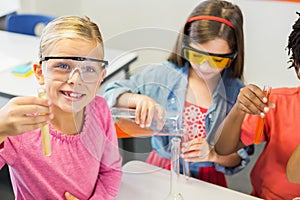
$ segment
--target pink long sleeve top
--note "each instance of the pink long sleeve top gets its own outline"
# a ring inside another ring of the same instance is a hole
[[[42,145],[41,130],[39,129],[21,134],[17,136],[8,137],[4,142],[4,146],[0,151],[0,169],[7,163],[9,167],[13,188],[16,200],[43,199],[64,199],[64,193],[68,191],[81,200],[88,199],[104,200],[115,199],[120,185],[122,173],[121,168],[122,159],[119,153],[116,134],[110,111],[105,100],[101,97],[96,97],[91,103],[86,106],[84,123],[82,131],[78,134],[74,135],[66,135],[52,128],[50,123],[51,144],[52,152],[51,156],[47,157],[43,155]]]

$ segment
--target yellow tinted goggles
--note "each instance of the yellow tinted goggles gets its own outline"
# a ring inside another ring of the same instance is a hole
[[[210,53],[198,50],[191,47],[187,46],[184,45],[182,49],[183,53],[183,57],[190,62],[197,64],[202,64],[207,61],[211,67],[221,69],[229,67],[233,60],[236,56],[237,54],[236,52],[228,54],[218,54]]]

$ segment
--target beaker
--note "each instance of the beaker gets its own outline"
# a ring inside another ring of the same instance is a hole
[[[181,136],[181,132],[178,130],[179,124],[182,114],[178,112],[164,112],[163,118],[158,119],[154,117],[149,127],[140,127],[140,125],[135,122],[136,113],[135,109],[116,107],[111,108],[111,113],[116,127],[118,131],[123,133],[124,137],[135,137],[158,136]]]
[[[165,200],[183,200],[182,194],[181,194],[179,185],[180,171],[180,160],[179,162],[180,156],[180,147],[181,139],[177,137],[175,137],[171,139],[171,162],[170,181],[170,190],[168,195]]]

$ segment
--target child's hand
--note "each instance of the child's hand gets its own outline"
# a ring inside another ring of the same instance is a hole
[[[156,127],[160,130],[163,126],[163,118],[165,113],[164,108],[151,98],[145,95],[135,94],[133,94],[131,100],[132,102],[133,100],[136,106],[136,116],[135,120],[137,124],[139,124],[142,128],[146,127],[150,127],[151,124],[153,119],[157,121],[158,123],[158,127]]]
[[[269,110],[270,109],[275,107],[275,104],[268,102],[268,100],[261,89],[255,85],[250,84],[241,89],[237,99],[236,106],[241,110],[246,113],[260,115],[264,118],[265,115]]]
[[[68,192],[66,192],[65,195],[66,200],[80,200]]]
[[[39,128],[45,125],[49,121],[53,118],[53,114],[51,114],[51,109],[50,107],[51,103],[49,100],[36,97],[16,97],[11,99],[7,104],[0,109],[0,136],[6,137],[7,136],[16,135],[21,133]]]
[[[183,143],[181,153],[182,151],[182,158],[183,158],[188,162],[196,162],[213,161],[216,154],[212,147],[209,145],[205,138],[196,138],[188,142]]]

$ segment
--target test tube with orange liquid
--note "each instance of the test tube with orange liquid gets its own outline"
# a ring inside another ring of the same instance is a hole
[[[49,125],[48,124],[46,125],[41,128],[42,140],[43,152],[45,156],[50,156],[51,154],[51,141],[49,129]],[[46,94],[44,89],[39,89],[38,92],[38,97],[42,98],[46,98]]]
[[[263,117],[259,117],[258,119],[256,128],[255,133],[254,140],[254,144],[259,144],[260,142],[263,131],[264,123],[264,119]],[[269,98],[271,91],[271,87],[269,86],[264,86],[263,92],[266,97],[268,100],[269,102]]]

